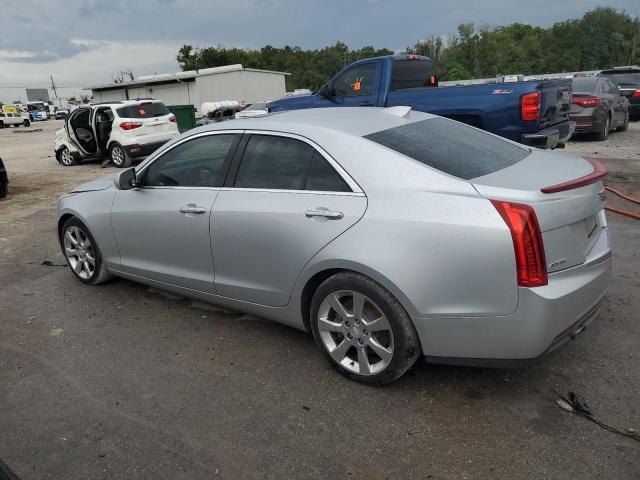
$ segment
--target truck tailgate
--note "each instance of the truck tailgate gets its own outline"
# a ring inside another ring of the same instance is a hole
[[[569,80],[545,80],[540,82],[540,90],[542,94],[540,116],[540,130],[569,120],[571,104],[571,84]]]

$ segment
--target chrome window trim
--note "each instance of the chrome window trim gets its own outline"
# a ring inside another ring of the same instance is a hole
[[[281,189],[252,188],[224,187],[219,190],[224,191],[251,192],[283,193],[306,194],[324,195],[345,196],[350,196],[365,197],[364,192],[347,192],[327,191],[305,190]]]
[[[353,193],[364,194],[360,186],[333,157],[314,141],[304,136],[287,132],[283,132],[274,130],[254,130],[246,129],[243,133],[251,135],[258,135],[277,136],[291,138],[306,143],[316,150],[334,169],[347,185],[351,188],[352,192],[319,191],[299,190],[273,189],[256,189],[232,187],[225,187],[225,189],[236,190],[274,191],[284,192],[313,193],[320,193],[349,194]]]

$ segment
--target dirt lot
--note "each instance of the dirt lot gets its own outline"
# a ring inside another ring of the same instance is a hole
[[[49,121],[24,128],[0,130],[0,153],[10,173],[10,195],[0,206],[0,457],[23,479],[159,479],[265,478],[566,479],[640,479],[640,444],[608,432],[590,422],[560,410],[555,404],[558,394],[574,390],[585,396],[599,420],[622,429],[640,429],[640,316],[639,279],[640,222],[612,214],[608,216],[615,240],[614,275],[608,299],[597,321],[579,338],[527,369],[503,370],[442,367],[420,363],[399,382],[382,388],[369,388],[344,379],[325,364],[309,335],[281,325],[191,302],[122,279],[94,288],[78,283],[66,269],[55,238],[55,200],[73,185],[114,171],[92,163],[64,169],[52,157],[53,134],[63,122]],[[608,142],[574,141],[565,151],[603,158],[612,172],[606,182],[629,194],[640,196],[640,122],[635,122],[626,133],[613,133]]]

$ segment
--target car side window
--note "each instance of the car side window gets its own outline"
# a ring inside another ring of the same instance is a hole
[[[263,135],[252,135],[245,149],[234,184],[235,188],[252,188],[282,190],[304,190],[344,192],[350,190],[347,184],[329,163],[310,145],[302,141],[286,137]]]
[[[317,151],[313,156],[311,165],[305,185],[305,190],[320,191],[347,192],[351,191],[348,185],[338,173]]]
[[[619,94],[619,90],[617,86],[612,82],[609,80],[607,80],[608,93],[616,95],[617,94]]]
[[[226,171],[226,160],[237,134],[221,134],[198,137],[187,141],[173,148],[156,159],[146,170],[144,181],[144,186],[212,187],[222,187]]]
[[[341,75],[333,82],[332,87],[335,91],[337,97],[361,96],[370,95],[373,91],[373,86],[375,81],[376,63],[372,62],[356,66],[348,70]]]
[[[238,188],[249,188],[299,190],[303,189],[305,180],[315,151],[311,146],[302,141],[286,137],[262,135],[251,135],[243,155],[235,181],[234,186]]]

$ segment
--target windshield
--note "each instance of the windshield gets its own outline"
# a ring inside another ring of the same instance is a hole
[[[363,137],[384,146],[440,171],[466,180],[489,174],[510,166],[522,160],[530,154],[530,150],[526,148],[458,122],[442,118],[433,118],[377,132]]]

